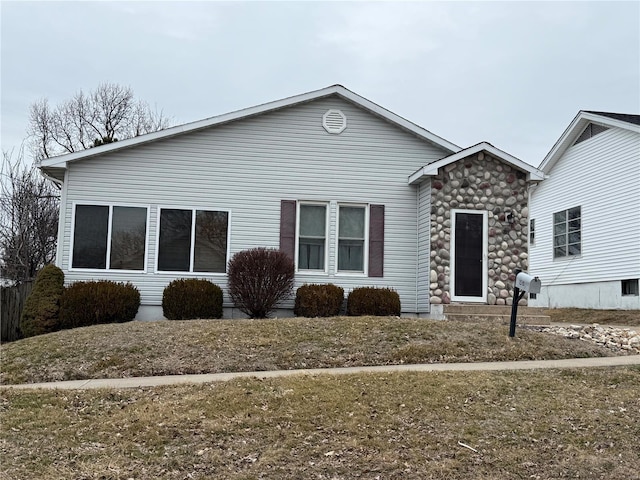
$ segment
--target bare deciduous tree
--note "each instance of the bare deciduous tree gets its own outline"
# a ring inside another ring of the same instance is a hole
[[[53,183],[43,177],[34,166],[26,166],[22,148],[14,160],[12,152],[3,152],[2,167],[0,171],[0,273],[3,278],[18,282],[35,278],[37,271],[54,260],[55,256],[59,206],[59,194]]]
[[[50,106],[47,99],[41,99],[31,105],[28,132],[31,139],[32,153],[35,159],[47,158],[77,151],[160,130],[169,127],[169,120],[161,112],[153,111],[147,103],[136,99],[131,88],[111,83],[104,83],[87,95],[81,90],[71,98],[55,107]]]

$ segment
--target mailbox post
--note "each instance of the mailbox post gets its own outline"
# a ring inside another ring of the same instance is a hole
[[[518,304],[526,292],[535,293],[540,293],[541,283],[538,277],[534,277],[519,269],[515,269],[514,272],[516,276],[514,288],[514,294],[511,315],[510,324],[509,337],[514,337],[515,335]]]

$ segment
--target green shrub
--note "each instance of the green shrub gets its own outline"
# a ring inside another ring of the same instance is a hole
[[[329,317],[339,315],[344,299],[344,289],[332,284],[305,284],[297,289],[294,308],[294,313],[296,316],[311,317]]]
[[[118,283],[111,281],[82,281],[74,283],[66,288],[62,296],[60,312],[62,328],[73,328],[98,324],[111,323],[120,323],[134,320],[140,305],[140,294],[136,287],[130,283]]]
[[[229,262],[228,269],[229,294],[236,307],[252,318],[265,318],[276,308],[277,304],[289,296],[293,288],[294,276],[294,264],[290,257],[285,253],[279,250],[263,248],[255,248],[236,253]]]
[[[172,320],[222,318],[223,293],[220,287],[207,280],[201,279],[178,279],[173,281],[164,288],[162,302],[163,313],[166,318]]]
[[[61,329],[59,316],[60,306],[60,300],[64,290],[64,274],[61,269],[51,264],[43,267],[37,275],[32,291],[26,300],[20,320],[20,328],[23,336],[28,337],[53,332]]]
[[[347,301],[347,314],[353,316],[367,315],[382,316],[399,316],[401,313],[401,307],[399,295],[395,290],[388,288],[361,287],[353,290],[349,295]]]

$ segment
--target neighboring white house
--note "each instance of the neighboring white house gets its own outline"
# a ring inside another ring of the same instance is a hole
[[[141,292],[140,318],[160,318],[162,291],[170,281],[182,277],[206,278],[223,287],[225,316],[237,314],[226,292],[226,265],[233,253],[253,247],[282,248],[296,263],[296,287],[306,283],[334,283],[348,291],[357,286],[388,286],[399,291],[403,315],[433,315],[433,306],[459,301],[507,305],[512,299],[513,268],[527,268],[527,206],[529,185],[544,178],[540,171],[485,142],[463,149],[338,85],[247,109],[43,161],[39,168],[62,187],[57,264],[63,269],[67,282],[96,279],[133,282]],[[282,307],[291,309],[292,300]]]
[[[546,180],[532,190],[530,200],[530,271],[542,280],[542,292],[529,305],[547,307],[569,307],[607,309],[640,309],[639,283],[640,275],[640,115],[633,115],[588,111],[580,111],[542,162],[539,168],[547,175]]]

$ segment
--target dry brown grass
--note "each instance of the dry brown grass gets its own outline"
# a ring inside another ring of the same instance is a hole
[[[582,324],[590,324],[595,323],[611,325],[617,325],[640,326],[640,311],[626,310],[599,310],[571,308],[565,308],[561,309],[550,309],[545,312],[549,315],[552,322],[556,322]]]
[[[127,390],[55,391],[0,391],[0,451],[2,458],[0,477],[4,480],[59,479],[141,480],[158,479],[449,479],[640,479],[638,440],[640,436],[640,367],[617,368],[551,371],[405,373],[234,380],[228,383]]]
[[[508,326],[489,322],[481,323],[381,317],[339,317],[318,319],[224,320],[140,322],[103,325],[74,329],[26,339],[1,346],[0,383],[6,384],[81,379],[247,371],[420,363],[552,359],[601,356],[622,354],[585,342],[519,328],[514,339],[508,338]]]

